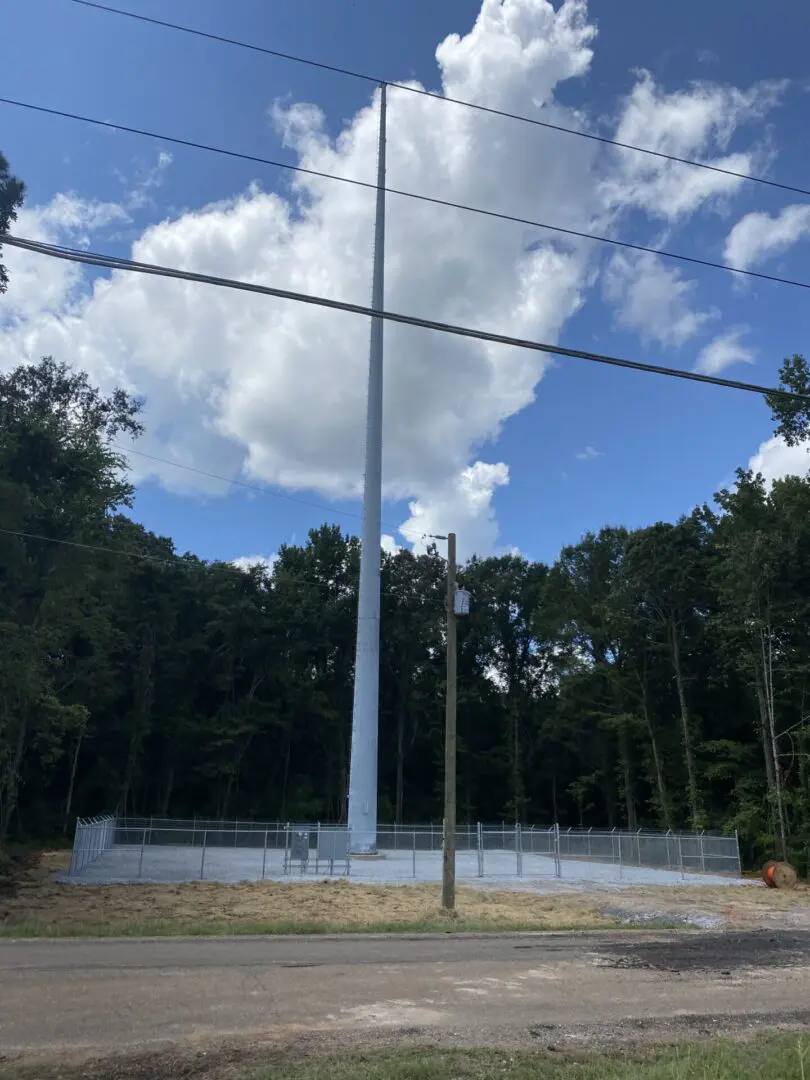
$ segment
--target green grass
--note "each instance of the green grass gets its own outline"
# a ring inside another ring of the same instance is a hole
[[[575,1052],[476,1050],[409,1050],[361,1053],[297,1063],[279,1062],[244,1075],[244,1080],[345,1080],[515,1080],[810,1080],[810,1040],[792,1036],[764,1038],[749,1042],[718,1040],[708,1043],[683,1044],[657,1052],[629,1051],[622,1053]]]
[[[334,1052],[328,1055],[292,1050],[271,1051],[263,1065],[255,1052],[246,1057],[229,1052],[156,1052],[130,1057],[109,1058],[74,1066],[57,1063],[32,1065],[0,1061],[0,1080],[171,1080],[182,1075],[201,1080],[327,1080],[810,1080],[810,1038],[791,1035],[771,1035],[737,1042],[724,1039],[685,1043],[659,1048],[637,1048],[614,1052],[487,1049],[460,1049],[444,1050],[421,1048]]]

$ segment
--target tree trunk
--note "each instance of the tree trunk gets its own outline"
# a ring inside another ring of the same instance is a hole
[[[620,753],[622,762],[623,785],[628,828],[633,831],[636,827],[636,820],[634,790],[630,757],[629,743],[626,724],[622,722],[619,738]]]
[[[6,769],[6,775],[0,793],[1,800],[0,805],[0,848],[4,844],[7,838],[11,820],[17,805],[19,789],[19,776],[25,747],[28,723],[28,707],[24,703],[21,707],[21,717],[13,756]]]
[[[672,829],[672,819],[668,795],[665,784],[659,751],[648,707],[646,687],[642,685],[642,710],[645,723],[648,732],[655,771],[655,776],[661,812],[667,829]]]
[[[522,776],[520,758],[520,742],[519,709],[516,702],[512,702],[513,720],[513,744],[512,748],[513,758],[512,780],[513,790],[514,818],[517,823],[521,820],[523,802],[522,787]]]
[[[286,820],[287,806],[287,794],[289,775],[291,752],[291,734],[288,727],[285,733],[284,764],[282,787],[282,797],[280,811],[280,817],[282,822]]]
[[[148,732],[151,720],[154,686],[153,680],[155,651],[154,628],[150,626],[145,630],[137,672],[135,690],[135,701],[133,709],[134,729],[131,737],[124,778],[120,798],[121,812],[125,816],[137,765],[144,738]]]
[[[67,834],[77,771],[77,766],[84,733],[80,732],[78,736],[72,757],[68,790],[67,794],[63,827],[63,834]]]
[[[397,752],[395,806],[395,824],[402,824],[403,804],[404,772],[404,741],[405,709],[400,705],[397,718]]]
[[[775,806],[775,795],[776,785],[773,764],[772,748],[769,736],[768,711],[764,687],[762,681],[759,665],[755,663],[755,691],[758,705],[759,725],[759,733],[761,739],[767,787],[770,803]],[[775,828],[775,818],[772,813],[772,824]]]
[[[782,859],[787,859],[787,833],[783,801],[783,789],[781,770],[775,727],[775,708],[773,682],[772,632],[769,623],[767,629],[767,651],[765,643],[765,631],[761,632],[761,639],[764,681],[764,695],[769,736],[773,761],[773,770],[776,817],[778,832],[777,840],[780,845]]]
[[[168,809],[173,789],[174,778],[175,772],[174,765],[170,765],[164,786],[161,802],[160,811],[160,816],[164,817],[168,817]]]
[[[685,691],[680,652],[680,643],[676,626],[672,622],[669,628],[672,659],[678,697],[680,713],[681,728],[687,774],[690,811],[692,828],[696,829],[700,828],[700,812],[695,767],[690,728],[690,716]]]

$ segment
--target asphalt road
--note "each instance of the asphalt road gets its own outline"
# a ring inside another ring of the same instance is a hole
[[[766,932],[721,934],[617,933],[475,936],[28,941],[0,941],[0,1053],[6,1056],[158,1048],[194,1041],[259,1037],[281,1043],[309,1038],[356,1043],[367,1039],[423,1037],[444,1043],[529,1042],[612,1042],[647,1031],[657,1037],[680,1029],[717,1031],[777,1022],[802,1027],[810,1025],[810,932]]]

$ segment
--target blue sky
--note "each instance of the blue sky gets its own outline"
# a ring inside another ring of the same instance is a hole
[[[640,525],[677,516],[712,495],[772,434],[767,407],[754,396],[558,359],[537,384],[533,402],[492,415],[458,436],[459,448],[444,458],[440,449],[417,465],[410,442],[383,517],[393,527],[405,521],[413,497],[428,507],[424,521],[464,533],[466,506],[453,520],[452,499],[442,495],[453,471],[476,460],[508,465],[509,480],[490,491],[498,536],[470,512],[471,543],[484,552],[515,546],[532,558],[553,559],[561,546],[604,524]],[[324,133],[336,138],[370,102],[369,84],[80,7],[66,0],[29,0],[6,11],[2,95],[294,163],[313,147],[287,146],[267,117],[270,105],[312,102],[324,112]],[[688,94],[695,80],[745,91],[765,80],[788,80],[772,105],[734,121],[727,145],[697,145],[697,156],[747,152],[758,172],[803,187],[810,177],[802,141],[808,98],[806,48],[810,11],[795,5],[716,0],[710,5],[623,3],[591,2],[586,19],[598,28],[588,72],[553,84],[553,118],[582,116],[583,126],[613,135],[642,67],[655,81],[659,118],[667,110],[667,95]],[[121,371],[148,400],[147,416],[170,435],[143,448],[243,479],[292,496],[185,490],[183,475],[168,469],[139,486],[134,514],[147,525],[206,558],[269,554],[329,516],[303,502],[327,504],[348,513],[331,517],[354,532],[360,505],[351,497],[334,501],[342,482],[330,473],[331,443],[309,453],[306,425],[319,426],[306,386],[283,381],[295,402],[301,432],[293,432],[288,467],[281,433],[265,459],[242,472],[242,416],[246,442],[261,456],[263,414],[245,389],[228,413],[228,451],[205,435],[215,421],[201,407],[179,416],[158,376],[160,341],[151,342],[156,359],[142,360],[145,344],[128,344],[133,360],[110,354],[109,333],[104,353],[89,364],[101,382]],[[265,192],[290,193],[290,177],[277,170],[0,105],[1,148],[29,188],[28,207],[46,208],[61,192],[91,204],[126,207],[88,235],[94,247],[127,255],[149,225],[184,220],[217,200],[232,200],[257,180]],[[803,290],[761,282],[741,283],[733,274],[687,266],[661,286],[684,287],[680,304],[696,319],[662,331],[653,307],[646,327],[628,315],[627,281],[609,290],[611,252],[595,245],[578,271],[576,311],[566,318],[538,315],[539,327],[558,326],[561,344],[692,369],[702,348],[735,328],[754,363],[734,363],[722,373],[771,385],[783,355],[804,349],[807,301]],[[416,79],[431,89],[441,86],[435,46],[450,33],[469,33],[481,4],[457,0],[428,5],[396,0],[300,0],[295,5],[186,0],[128,0],[128,9],[397,80]],[[711,195],[689,213],[664,220],[635,199],[605,225],[611,235],[719,261],[733,226],[753,211],[775,216],[804,197],[744,183],[721,202]],[[530,216],[565,223],[595,208],[560,205],[551,176],[581,153],[584,141],[500,119],[505,149],[503,190],[487,184],[478,202],[498,210]],[[18,311],[6,325],[6,366],[26,347],[51,346],[53,314],[28,305],[26,338]],[[806,278],[806,249],[796,242],[766,257],[754,251],[749,266],[789,277]],[[507,174],[516,146],[531,145],[533,186],[512,192]],[[88,346],[68,328],[59,337],[59,358],[83,363]],[[326,259],[315,279],[325,293],[343,296],[362,285],[340,284]],[[481,324],[506,333],[517,332],[510,310],[496,302]],[[181,374],[172,375],[171,392],[187,405],[195,345]],[[611,176],[612,158],[588,161],[584,183],[598,184]],[[431,173],[422,168],[414,178],[395,176],[389,182],[433,193]],[[208,404],[243,368],[192,391]],[[481,265],[493,256],[485,242],[463,251],[463,259]],[[771,446],[762,462],[776,474],[783,465],[781,450]],[[441,441],[441,408],[421,442]],[[430,250],[401,250],[393,259],[432,259]],[[429,370],[423,385],[411,389],[429,402],[435,392]],[[457,386],[475,397],[475,387],[460,367]],[[451,228],[460,234],[471,226],[460,211]],[[67,293],[57,301],[59,320],[66,327]],[[272,357],[274,337],[268,329],[260,340]],[[72,281],[71,302],[91,285]],[[679,322],[658,291],[666,318]],[[458,106],[431,102],[433,110],[456,110]],[[265,417],[268,430],[279,420],[273,411]],[[373,179],[373,158],[367,154],[367,179]],[[449,181],[440,197],[455,197]],[[161,149],[172,157],[159,167]]]

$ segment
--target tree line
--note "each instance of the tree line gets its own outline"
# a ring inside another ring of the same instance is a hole
[[[264,820],[346,820],[359,542],[332,524],[312,530],[305,545],[283,545],[273,567],[242,568],[185,554],[126,515],[133,493],[118,440],[140,435],[139,403],[121,390],[105,396],[69,364],[47,358],[0,375],[0,839],[70,834],[76,816],[103,813],[254,818]],[[470,559],[458,576],[472,596],[471,614],[459,624],[459,819],[582,826],[737,829],[747,860],[785,854],[804,866],[810,834],[810,481],[792,476],[768,488],[761,477],[740,469],[734,485],[680,520],[639,529],[604,528],[565,548],[551,566],[514,555]],[[445,563],[436,549],[382,553],[379,813],[381,821],[424,822],[441,819],[445,669]],[[780,433],[793,443],[809,434],[810,371],[797,355],[781,367],[781,389],[801,396],[768,398]],[[22,196],[19,186],[0,226],[1,235]]]
[[[76,815],[102,813],[326,820],[346,819],[359,542],[331,524],[311,531],[305,545],[282,545],[272,570],[199,560],[126,516],[133,491],[117,441],[140,433],[139,404],[120,390],[105,397],[79,372],[48,358],[0,376],[0,835],[69,832]],[[471,559],[458,573],[472,597],[471,614],[459,624],[459,810],[461,820],[500,820],[592,826],[737,829],[750,858],[783,851],[800,860],[810,839],[810,481],[792,476],[767,488],[762,478],[741,470],[734,486],[678,521],[632,530],[609,526],[564,549],[552,566],[513,555]],[[380,820],[433,822],[441,818],[444,686],[445,560],[434,550],[382,553]]]

